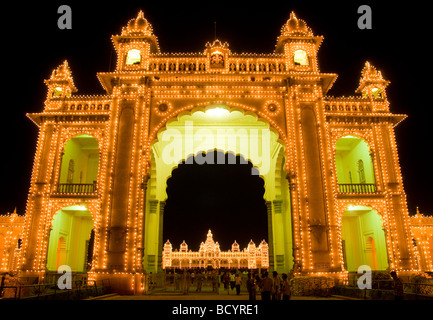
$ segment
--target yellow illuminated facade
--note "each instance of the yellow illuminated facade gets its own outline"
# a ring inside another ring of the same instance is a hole
[[[411,227],[415,249],[418,265],[421,270],[429,271],[433,271],[433,216],[428,216],[421,214],[417,207],[417,213],[410,218],[411,222]]]
[[[219,243],[214,241],[212,232],[209,230],[207,236],[206,241],[201,243],[198,251],[188,250],[188,244],[184,241],[180,244],[180,248],[173,250],[173,247],[169,240],[165,242],[163,250],[162,269],[179,268],[206,268],[210,267],[216,269],[224,268],[251,269],[261,268],[265,269],[269,268],[269,260],[268,245],[264,239],[258,246],[251,240],[246,248],[240,250],[239,244],[235,241],[232,245],[231,250],[225,251],[221,251]]]
[[[206,44],[201,53],[162,53],[150,24],[141,12],[112,38],[117,55],[116,71],[100,72],[97,76],[106,93],[102,95],[77,96],[71,71],[66,61],[56,69],[46,81],[48,91],[43,112],[28,115],[40,129],[27,205],[21,252],[17,268],[22,276],[43,278],[46,271],[53,270],[61,263],[71,263],[76,272],[88,272],[89,279],[112,279],[113,290],[122,293],[140,292],[143,275],[161,271],[164,245],[162,236],[167,180],[179,163],[191,156],[214,150],[241,155],[252,163],[255,171],[264,182],[268,223],[269,269],[285,273],[293,268],[295,275],[329,275],[343,278],[361,264],[370,264],[372,268],[409,272],[418,268],[411,234],[410,223],[397,151],[394,128],[406,116],[391,113],[386,93],[388,82],[368,61],[363,69],[356,95],[348,97],[333,97],[326,94],[337,78],[337,74],[320,72],[317,56],[323,37],[315,35],[305,22],[292,14],[280,32],[274,52],[267,54],[235,53],[218,40]],[[92,258],[86,261],[90,249]]]
[[[15,210],[12,214],[0,215],[0,272],[5,272],[15,270],[17,270],[18,266],[18,261],[20,256],[22,241],[25,218],[21,215],[18,215],[15,208]]]

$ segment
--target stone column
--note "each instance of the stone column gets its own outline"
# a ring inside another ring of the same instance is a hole
[[[127,225],[129,189],[131,176],[130,175],[130,169],[132,153],[135,114],[134,111],[134,101],[122,100],[119,104],[119,116],[117,142],[115,148],[114,174],[112,186],[112,198],[111,205],[110,222],[108,230],[109,235],[107,258],[107,266],[108,270],[123,270],[124,266],[124,255],[126,248],[126,235],[128,231]]]
[[[164,217],[165,201],[160,201],[159,204],[159,219],[158,238],[158,251],[157,268],[158,272],[162,272],[162,258],[163,238],[163,221]]]
[[[306,207],[308,210],[309,217],[308,221],[311,243],[310,249],[312,254],[313,267],[314,271],[327,271],[330,267],[330,261],[328,241],[325,196],[324,184],[322,171],[320,145],[321,143],[318,131],[317,119],[318,115],[315,112],[315,107],[314,103],[303,103],[300,105],[302,137],[304,154],[306,182],[305,183],[307,189],[306,198]]]
[[[26,214],[26,219],[25,232],[27,232],[28,237],[24,239],[23,247],[24,257],[24,262],[20,269],[24,271],[29,270],[39,266],[34,266],[34,261],[38,252],[36,252],[37,248],[40,243],[38,240],[38,232],[41,221],[43,210],[43,199],[46,193],[46,187],[49,178],[45,175],[49,161],[50,151],[54,129],[54,125],[50,124],[48,125],[43,125],[39,135],[39,140],[38,145],[40,149],[33,169],[34,179],[32,182],[31,191],[29,195],[29,210]]]
[[[275,270],[274,260],[274,245],[273,224],[273,219],[272,212],[273,210],[272,205],[272,201],[267,201],[266,204],[267,208],[268,228],[268,238],[269,266],[269,270],[271,271]]]
[[[144,206],[142,230],[143,234],[142,241],[139,243],[137,240],[135,250],[137,251],[137,255],[140,257],[139,262],[140,260],[140,264],[136,266],[136,267],[137,272],[143,272],[144,247],[145,237],[145,212],[147,197],[147,190],[149,179],[149,174],[146,174],[144,177],[140,187],[143,191],[144,198],[142,199]]]
[[[414,260],[410,232],[409,219],[405,195],[401,182],[400,167],[397,160],[397,149],[392,145],[392,141],[394,138],[393,133],[387,124],[380,126],[381,135],[381,139],[383,143],[384,149],[382,161],[387,170],[385,176],[389,177],[384,188],[388,189],[388,208],[391,220],[395,223],[397,234],[392,236],[398,239],[398,249],[400,252],[400,261],[395,261],[399,267],[406,270],[411,269],[412,265],[411,261]]]

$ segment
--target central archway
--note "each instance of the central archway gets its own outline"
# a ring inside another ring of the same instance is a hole
[[[237,108],[229,108],[224,105],[214,105],[204,108],[198,108],[180,114],[175,118],[168,120],[165,127],[158,132],[157,139],[151,146],[149,176],[147,181],[146,202],[144,224],[144,243],[143,268],[148,272],[161,271],[164,227],[164,214],[167,198],[167,186],[170,177],[176,175],[172,171],[184,162],[191,161],[193,155],[202,164],[206,163],[216,149],[218,154],[227,154],[236,155],[250,163],[250,174],[263,181],[264,187],[264,194],[260,199],[264,199],[267,212],[262,213],[266,218],[268,229],[267,241],[269,245],[269,262],[271,271],[275,269],[280,272],[288,272],[293,266],[292,245],[291,206],[289,188],[284,166],[286,158],[284,146],[281,142],[277,131],[272,128],[266,120],[260,118],[254,113]],[[232,241],[236,239],[230,238],[223,241]],[[198,200],[191,197],[191,203]],[[253,234],[248,238],[256,238]]]
[[[169,239],[176,249],[184,240],[193,251],[199,250],[200,242],[205,240],[208,229],[212,229],[215,238],[219,243],[223,251],[229,250],[235,240],[243,248],[247,246],[251,238],[256,244],[263,240],[268,241],[267,210],[266,203],[264,199],[264,181],[261,177],[251,174],[252,164],[242,157],[219,151],[212,151],[205,154],[208,159],[213,158],[214,162],[201,164],[193,160],[193,155],[173,170],[172,175],[167,182],[167,200],[165,206],[163,228],[163,236],[164,242]],[[223,157],[225,165],[217,161]]]

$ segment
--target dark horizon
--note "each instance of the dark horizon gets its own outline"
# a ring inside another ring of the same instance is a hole
[[[124,4],[115,6],[100,1],[70,4],[72,11],[72,30],[61,30],[57,29],[58,9],[62,2],[50,2],[11,5],[8,16],[1,21],[6,38],[8,50],[4,50],[6,92],[13,97],[3,104],[2,148],[0,179],[2,184],[0,196],[0,214],[12,212],[16,206],[20,215],[25,212],[38,133],[37,127],[25,114],[42,112],[47,90],[43,80],[48,79],[53,70],[67,58],[79,95],[105,94],[95,74],[114,70],[116,56],[110,36],[120,33],[122,27],[142,9],[147,20],[151,23],[162,52],[195,52],[204,50],[206,42],[213,42],[215,35],[214,22],[217,21],[216,36],[223,42],[228,41],[230,50],[237,52],[273,53],[279,32],[292,11],[312,29],[314,34],[324,36],[318,55],[320,72],[338,74],[338,78],[329,92],[330,96],[352,96],[359,83],[362,68],[367,60],[382,71],[384,78],[391,81],[387,91],[391,113],[409,115],[396,129],[396,139],[404,186],[407,196],[409,212],[414,215],[417,206],[424,214],[433,214],[433,171],[430,165],[433,153],[433,134],[428,94],[431,90],[429,81],[424,81],[433,68],[429,61],[429,52],[424,48],[428,39],[427,32],[430,28],[429,10],[416,3],[402,9],[393,3],[371,4],[373,15],[373,30],[360,30],[357,26],[357,8],[364,3],[322,3],[303,5],[299,3],[286,3],[267,1],[266,5],[232,2],[211,5],[201,2],[188,2],[164,4],[130,1]],[[204,225],[205,233],[198,236],[204,241],[208,227]],[[187,243],[194,249],[196,245]],[[179,245],[172,242],[176,249]]]

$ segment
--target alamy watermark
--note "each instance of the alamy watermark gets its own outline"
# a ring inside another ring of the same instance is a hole
[[[57,273],[62,274],[58,279],[57,281],[57,285],[60,290],[68,289],[72,289],[72,271],[70,266],[66,265],[62,265],[58,267]]]
[[[358,18],[357,24],[358,28],[362,30],[365,29],[372,29],[372,11],[370,6],[366,5],[361,5],[360,7],[359,5],[357,12],[362,15]]]
[[[366,29],[372,29],[372,8],[368,5],[360,5],[358,8],[357,13],[362,15],[357,19],[357,25],[360,30]],[[58,7],[57,13],[62,15],[58,19],[57,24],[58,28],[62,30],[67,29],[72,29],[72,8],[68,5],[62,5]]]
[[[58,18],[57,24],[58,28],[62,30],[67,29],[72,29],[72,10],[70,6],[66,5],[62,5],[58,7],[57,13],[62,15]]]
[[[370,266],[366,265],[361,265],[360,267],[359,265],[357,272],[359,276],[357,283],[359,289],[371,289],[372,287],[372,271]]]

